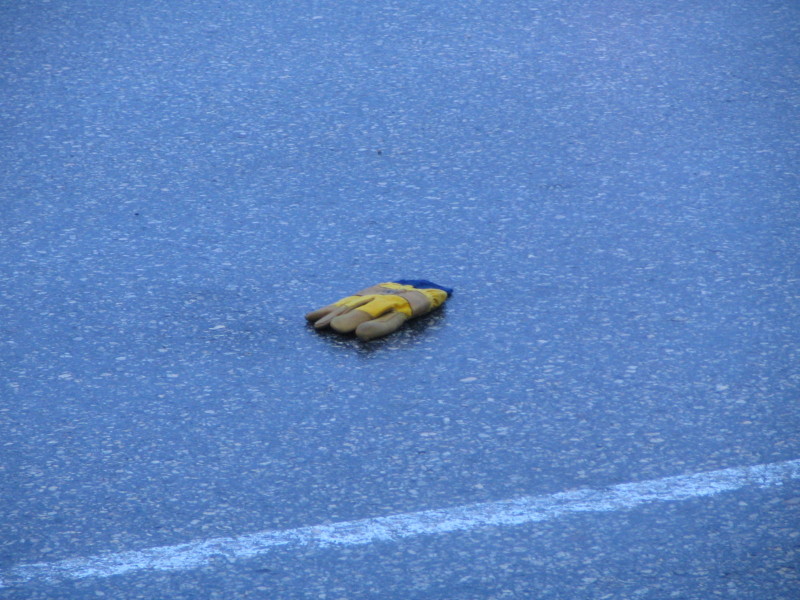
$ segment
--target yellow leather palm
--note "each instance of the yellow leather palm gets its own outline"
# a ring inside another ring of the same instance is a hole
[[[349,296],[333,304],[337,306],[343,306],[351,308],[357,308],[376,318],[391,310],[395,310],[404,314],[409,317],[415,316],[412,304],[408,299],[402,296],[385,292],[370,294]],[[405,292],[418,292],[425,296],[430,304],[430,308],[426,312],[439,307],[447,299],[447,293],[439,289],[424,289],[416,288],[410,285],[405,285],[392,282],[378,283],[376,287]]]

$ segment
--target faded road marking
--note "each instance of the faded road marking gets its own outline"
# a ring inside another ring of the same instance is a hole
[[[23,564],[0,572],[0,588],[37,582],[50,584],[76,579],[108,577],[138,571],[182,571],[197,568],[222,558],[230,561],[260,556],[282,547],[324,547],[361,545],[379,541],[391,542],[413,537],[471,530],[495,526],[511,526],[550,520],[576,513],[627,510],[648,503],[678,501],[711,496],[748,487],[774,487],[800,478],[800,460],[726,469],[605,487],[460,506],[286,530],[265,531],[237,536],[195,541],[183,544],[50,562]]]

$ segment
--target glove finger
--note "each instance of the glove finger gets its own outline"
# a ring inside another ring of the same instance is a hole
[[[332,319],[331,324],[332,329],[340,333],[349,333],[354,331],[361,324],[374,318],[368,313],[359,309],[354,309],[346,313],[338,316]]]
[[[363,305],[369,302],[371,298],[365,298],[352,296],[307,314],[306,318],[311,321],[316,321],[313,326],[318,329],[328,326],[331,320],[353,309]]]
[[[378,318],[361,323],[355,330],[356,335],[363,341],[369,341],[389,334],[401,327],[408,318],[404,313],[393,311]]]
[[[337,308],[338,308],[336,304],[331,304],[313,311],[306,314],[305,317],[308,320],[314,322],[319,320]]]
[[[333,319],[352,310],[352,308],[347,306],[334,306],[325,315],[314,323],[314,329],[321,329],[327,327]]]

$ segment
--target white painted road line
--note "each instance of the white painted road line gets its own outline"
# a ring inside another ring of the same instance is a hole
[[[600,489],[590,489],[461,506],[287,530],[267,531],[233,537],[217,538],[170,546],[42,563],[22,564],[0,573],[0,587],[37,583],[53,584],[69,580],[107,577],[145,570],[164,571],[183,571],[203,566],[221,558],[230,561],[264,555],[280,547],[314,546],[318,548],[367,544],[378,541],[396,541],[411,537],[472,530],[494,526],[511,526],[550,520],[574,513],[627,510],[647,503],[678,501],[711,496],[748,487],[774,487],[800,478],[800,459],[789,461],[728,469],[611,486]]]

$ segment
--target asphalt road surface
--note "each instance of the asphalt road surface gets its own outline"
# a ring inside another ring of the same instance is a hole
[[[384,600],[579,599],[794,600],[800,596],[800,186],[800,5],[791,1],[631,0],[578,1],[374,0],[370,2],[19,0],[0,7],[0,599],[377,599]],[[426,278],[456,290],[444,308],[370,344],[310,329],[302,314],[369,285],[399,278]]]

